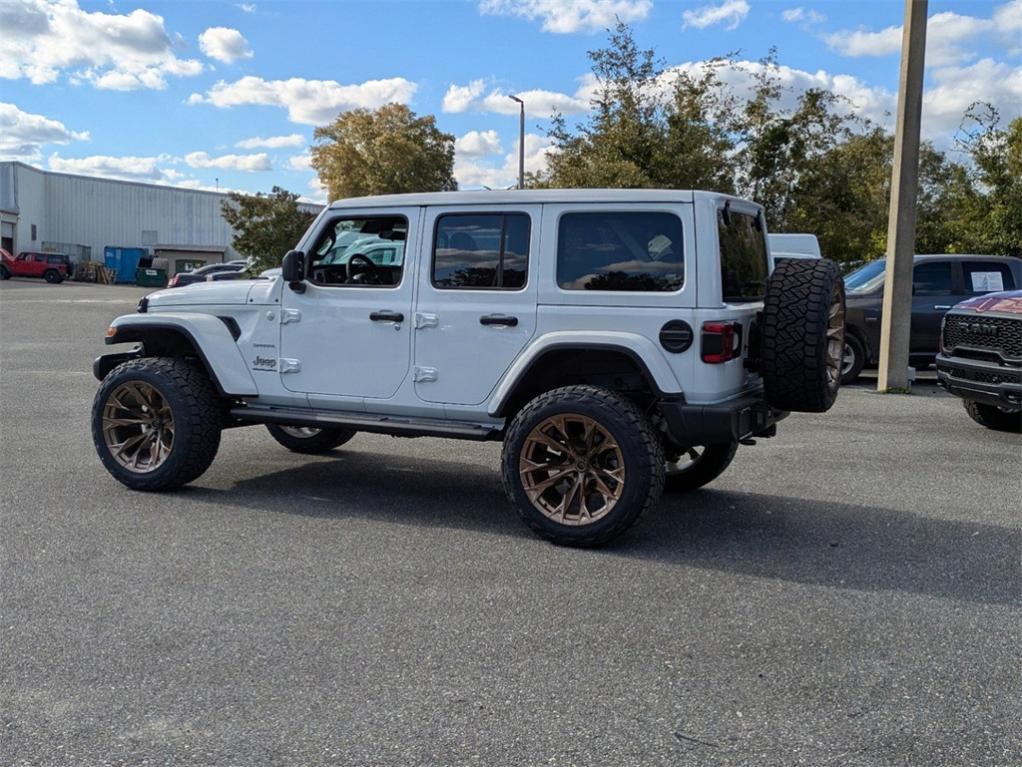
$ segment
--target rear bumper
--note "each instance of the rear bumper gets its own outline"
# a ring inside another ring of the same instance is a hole
[[[1022,366],[1008,366],[995,363],[940,354],[936,359],[938,384],[951,393],[964,399],[1007,409],[1022,409]]]
[[[776,424],[790,413],[773,408],[764,401],[761,395],[748,395],[712,405],[699,405],[670,401],[662,402],[660,406],[666,420],[669,433],[673,441],[683,446],[718,444],[733,442],[757,436],[772,436]]]

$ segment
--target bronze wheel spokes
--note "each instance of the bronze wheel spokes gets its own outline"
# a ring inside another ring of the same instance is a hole
[[[111,455],[122,467],[137,473],[148,473],[158,468],[167,460],[173,446],[175,426],[169,403],[154,386],[141,382],[128,382],[119,386],[109,395],[103,409],[102,422],[102,431],[105,444]]]
[[[845,348],[844,337],[845,331],[844,314],[839,289],[836,289],[833,297],[828,316],[828,321],[826,333],[826,360],[827,380],[829,385],[836,386],[840,380],[845,364]]]
[[[546,419],[534,427],[525,440],[519,458],[519,471],[525,492],[533,506],[546,517],[561,524],[576,526],[591,524],[607,515],[620,499],[624,489],[625,469],[621,448],[611,434],[593,418],[576,414],[557,414]]]

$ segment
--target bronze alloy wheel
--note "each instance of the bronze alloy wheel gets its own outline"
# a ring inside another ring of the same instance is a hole
[[[826,334],[827,342],[826,360],[828,385],[835,388],[840,381],[843,372],[847,372],[845,358],[845,322],[840,287],[835,287],[829,312]]]
[[[547,518],[560,524],[578,526],[591,524],[606,516],[620,500],[625,486],[625,465],[621,448],[611,434],[593,418],[576,414],[564,413],[549,417],[533,428],[524,441],[519,458],[519,470],[525,492],[534,507]]]
[[[102,432],[107,449],[116,462],[131,472],[146,473],[156,470],[168,459],[173,446],[175,427],[173,416],[166,398],[152,385],[138,381],[129,381],[119,386],[111,392],[104,406],[102,416]]]

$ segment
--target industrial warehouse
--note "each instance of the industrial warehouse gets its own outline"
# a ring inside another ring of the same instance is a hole
[[[135,271],[141,265],[157,267],[165,277],[240,257],[231,245],[233,230],[221,216],[221,203],[229,197],[223,193],[45,171],[20,162],[0,162],[0,245],[12,255],[27,251],[68,254],[74,263],[100,262],[111,268],[117,282],[132,283],[136,281]],[[319,211],[319,205],[301,205],[309,211]]]

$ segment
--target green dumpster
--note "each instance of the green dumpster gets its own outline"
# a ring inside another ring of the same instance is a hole
[[[165,269],[146,267],[141,267],[136,270],[136,285],[146,287],[164,287],[167,282],[167,270]]]

